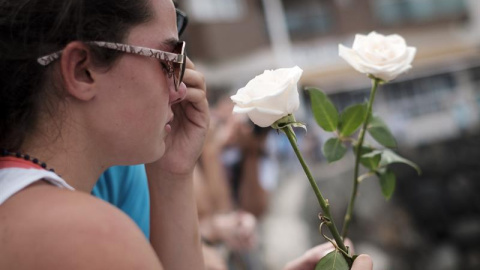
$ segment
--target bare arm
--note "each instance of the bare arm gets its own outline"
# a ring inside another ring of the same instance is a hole
[[[172,176],[167,179],[156,179],[161,175],[165,175],[150,169],[147,174],[149,178],[149,184],[151,203],[151,230],[150,237],[151,243],[166,269],[203,269],[203,263],[198,226],[197,211],[194,199],[194,193],[192,176],[176,178]]]
[[[204,182],[204,175],[202,169],[197,165],[194,172],[194,187],[197,206],[198,216],[200,222],[202,219],[212,215],[213,211],[213,207],[211,199],[211,194],[208,189]]]
[[[261,217],[267,209],[269,195],[267,191],[261,186],[260,181],[259,167],[265,142],[266,134],[261,137],[251,134],[247,137],[250,138],[243,148],[244,159],[241,174],[239,197],[239,203],[241,208],[253,214],[257,217]]]
[[[223,165],[220,159],[223,146],[222,140],[218,138],[218,135],[224,130],[217,126],[218,127],[211,127],[201,158],[201,167],[203,175],[202,182],[209,194],[209,198],[213,207],[211,214],[216,213],[224,213],[233,210],[233,203],[231,197],[231,192],[224,166]]]
[[[23,190],[4,203],[0,210],[0,240],[0,269],[106,269],[147,269],[156,270],[163,269],[154,251],[143,234],[133,221],[122,212],[105,202],[95,198],[88,194],[63,190],[45,183],[40,182]]]

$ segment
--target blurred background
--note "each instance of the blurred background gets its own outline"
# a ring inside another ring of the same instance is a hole
[[[418,164],[424,173],[420,176],[408,166],[393,167],[398,176],[396,192],[388,202],[383,199],[377,178],[370,178],[362,182],[350,234],[358,253],[370,253],[374,259],[376,269],[466,269],[480,269],[480,1],[476,0],[178,0],[179,7],[189,15],[189,25],[183,37],[187,42],[187,53],[206,78],[211,106],[216,106],[218,101],[233,94],[251,79],[265,70],[297,65],[305,71],[300,83],[302,89],[307,86],[315,86],[326,92],[340,110],[351,104],[368,100],[370,80],[350,67],[338,54],[338,43],[350,47],[356,33],[367,34],[373,30],[385,35],[396,33],[402,35],[410,46],[417,47],[417,54],[411,70],[394,81],[381,87],[373,110],[386,121],[398,141],[398,152]],[[272,167],[278,172],[268,174],[271,179],[268,210],[259,220],[260,246],[258,250],[260,261],[253,269],[281,269],[286,262],[301,255],[308,248],[325,241],[318,233],[318,214],[320,210],[304,174],[284,136],[270,131],[266,145],[267,156],[278,165]],[[330,136],[317,128],[307,106],[302,106],[295,118],[308,124],[308,133],[299,130],[301,147],[324,195],[332,204],[334,217],[340,227],[350,194],[353,171],[353,154],[338,162],[328,165],[321,153],[321,145]],[[302,95],[304,104],[308,103],[308,95]]]

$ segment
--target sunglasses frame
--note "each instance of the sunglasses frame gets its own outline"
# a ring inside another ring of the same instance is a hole
[[[177,91],[182,81],[185,70],[185,64],[186,60],[185,49],[186,45],[184,41],[179,41],[175,47],[174,51],[179,50],[179,53],[167,52],[155,49],[119,43],[100,41],[90,41],[84,43],[91,45],[122,52],[155,58],[163,62],[167,65],[167,76],[174,79],[175,91]],[[45,66],[60,58],[62,50],[38,58],[37,61],[40,65]],[[175,69],[174,64],[179,64],[178,71],[179,69],[178,79],[175,75]]]

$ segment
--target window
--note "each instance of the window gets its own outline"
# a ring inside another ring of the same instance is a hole
[[[292,39],[296,39],[309,38],[329,33],[332,31],[335,24],[334,9],[334,5],[330,1],[314,0],[282,0],[284,7],[288,30]]]
[[[383,91],[387,105],[391,110],[402,115],[405,119],[413,118],[424,115],[446,110],[450,106],[451,98],[455,93],[456,85],[455,79],[452,73],[447,73],[428,77],[420,78],[413,80],[388,84],[383,86]]]
[[[373,0],[374,13],[381,24],[390,25],[398,25],[410,23],[421,23],[439,20],[441,19],[459,17],[466,14],[466,4],[465,0]]]

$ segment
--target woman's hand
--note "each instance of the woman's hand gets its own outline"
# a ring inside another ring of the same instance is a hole
[[[208,102],[206,96],[206,86],[203,74],[197,71],[193,63],[187,58],[186,68],[183,83],[187,86],[186,97],[180,102],[172,105],[172,109],[174,116],[171,126],[171,131],[165,139],[166,149],[164,156],[158,161],[162,172],[174,175],[182,175],[191,174],[198,158],[201,152],[208,129],[209,121],[209,113]]]
[[[351,270],[373,270],[373,262],[369,255],[364,254],[360,254],[355,260],[352,266]]]
[[[284,270],[313,270],[320,259],[335,249],[331,243],[324,243],[313,248],[307,251],[300,257],[290,262],[285,266]],[[356,258],[352,266],[351,270],[373,270],[373,263],[369,255],[362,254]],[[353,253],[352,243],[348,239],[345,241],[345,245],[351,248]]]
[[[207,239],[213,242],[223,242],[229,249],[239,251],[252,249],[255,245],[257,240],[256,237],[256,218],[251,214],[247,212],[239,210],[224,214],[217,214],[212,217],[211,220],[204,220],[200,222],[200,225],[203,236]]]
[[[228,268],[225,261],[224,260],[221,255],[215,248],[211,247],[208,246],[204,244],[202,247],[203,255],[204,262],[206,270],[227,270]]]

